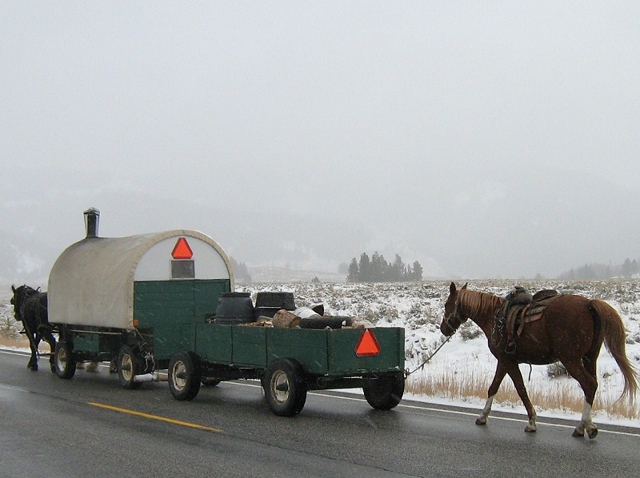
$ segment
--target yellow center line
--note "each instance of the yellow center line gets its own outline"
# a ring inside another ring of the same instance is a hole
[[[127,409],[112,406],[95,402],[87,402],[89,405],[122,413],[128,414],[141,417],[165,422],[177,425],[189,427],[201,430],[219,433],[223,432],[222,430],[197,424],[168,418],[156,415],[148,414]]]

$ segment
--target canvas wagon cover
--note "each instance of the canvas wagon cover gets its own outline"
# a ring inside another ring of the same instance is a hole
[[[88,237],[70,246],[59,256],[50,273],[48,287],[48,312],[50,322],[57,323],[133,329],[134,281],[170,280],[171,252],[179,238],[185,237],[193,251],[193,259],[195,263],[195,279],[228,279],[233,290],[233,274],[229,259],[219,245],[206,235],[197,231],[185,230],[174,230],[164,232],[114,238],[100,237]]]

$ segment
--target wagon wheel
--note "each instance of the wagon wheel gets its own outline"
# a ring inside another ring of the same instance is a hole
[[[56,345],[54,355],[54,366],[55,372],[61,379],[69,379],[74,376],[76,369],[76,363],[73,357],[71,346],[65,341],[59,341]]]
[[[169,366],[168,375],[169,388],[173,397],[178,400],[192,400],[199,392],[201,381],[201,374],[199,366],[198,357],[192,352],[178,352],[172,356]]]
[[[307,392],[307,388],[302,367],[296,360],[290,359],[277,359],[268,366],[265,377],[262,383],[264,388],[267,401],[271,409],[276,415],[283,416],[292,416],[298,414],[303,408],[306,401]]]
[[[141,374],[142,366],[142,361],[138,355],[133,350],[130,346],[123,345],[118,356],[117,363],[118,375],[121,385],[126,389],[136,389],[140,387],[142,383],[135,381],[135,375]]]
[[[364,394],[367,401],[373,409],[384,410],[389,410],[398,405],[402,398],[404,391],[404,377],[402,372],[390,375],[383,375],[376,378],[365,379],[363,387]]]

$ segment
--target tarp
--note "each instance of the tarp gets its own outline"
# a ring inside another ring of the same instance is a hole
[[[235,288],[232,267],[226,254],[216,242],[208,236],[197,231],[185,230],[173,230],[164,232],[114,238],[88,237],[70,246],[59,256],[50,273],[48,287],[48,314],[50,322],[55,323],[131,329],[133,325],[134,280],[170,280],[171,251],[180,237],[186,237],[194,252],[195,279],[229,279],[231,290]]]

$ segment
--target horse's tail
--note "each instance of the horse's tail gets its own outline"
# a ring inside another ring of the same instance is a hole
[[[606,347],[617,363],[623,375],[624,381],[624,386],[622,394],[618,401],[628,398],[630,405],[634,403],[638,388],[639,375],[637,370],[627,357],[625,343],[626,335],[623,322],[616,310],[604,301],[595,299],[590,301],[590,306],[600,319],[601,327],[601,332],[604,338],[604,342]]]

